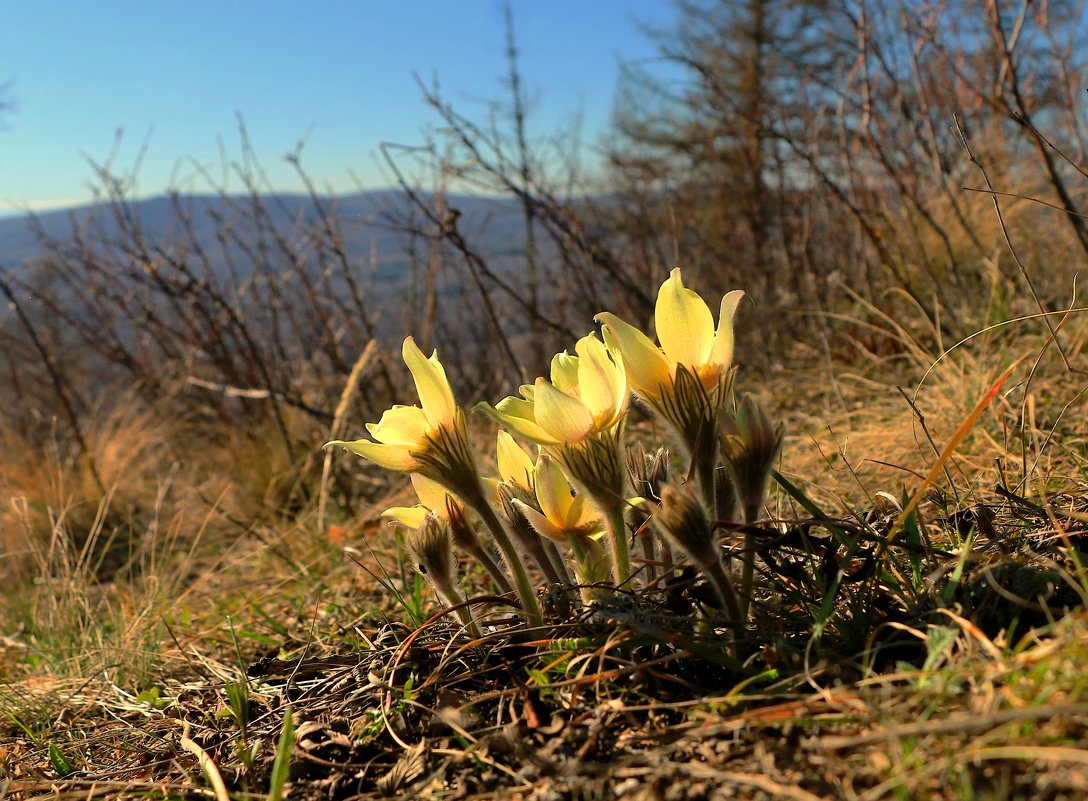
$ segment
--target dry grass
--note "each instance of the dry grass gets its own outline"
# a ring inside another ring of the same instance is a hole
[[[373,270],[348,252],[349,230],[321,196],[282,231],[261,193],[267,184],[243,134],[239,196],[215,186],[217,246],[202,238],[187,199],[173,197],[177,229],[159,242],[146,238],[123,188],[134,182],[102,170],[105,229],[91,224],[72,240],[47,238],[48,269],[3,272],[0,286],[14,313],[0,319],[0,354],[9,384],[0,425],[0,801],[92,798],[341,799],[390,797],[672,799],[1074,799],[1088,795],[1088,574],[1084,352],[1088,314],[1037,316],[1079,305],[1073,274],[1087,247],[1047,203],[1063,182],[1045,169],[1004,87],[1010,79],[1038,85],[1059,144],[1078,141],[1082,108],[1036,64],[1076,77],[1081,68],[1038,48],[1047,11],[1025,16],[1016,62],[979,46],[1004,37],[1000,16],[958,6],[921,21],[907,3],[900,27],[857,21],[832,38],[846,49],[815,85],[839,89],[805,101],[758,86],[766,124],[754,126],[767,177],[760,220],[718,144],[735,138],[737,115],[717,101],[716,65],[689,63],[688,108],[666,129],[665,157],[617,135],[608,204],[566,202],[583,185],[577,162],[529,146],[522,117],[478,125],[426,88],[443,132],[427,147],[385,151],[408,200],[376,216],[403,235],[408,286],[393,304],[366,278]],[[410,499],[406,486],[361,461],[324,456],[318,448],[402,399],[407,377],[385,343],[409,333],[440,348],[464,396],[497,393],[516,381],[507,363],[517,345],[539,363],[572,342],[601,307],[645,323],[662,268],[678,251],[701,286],[752,292],[739,314],[738,355],[756,371],[739,379],[788,425],[781,475],[761,524],[722,535],[729,548],[749,540],[760,550],[758,625],[732,645],[697,614],[703,588],[696,580],[661,583],[578,612],[558,590],[546,594],[546,625],[527,632],[471,565],[464,584],[488,627],[473,641],[433,599],[379,512]],[[490,256],[448,200],[450,176],[513,200],[525,219],[526,259]],[[1024,360],[946,463],[939,457],[999,375]],[[939,135],[943,109],[968,105],[971,140]],[[942,467],[912,519],[898,522],[894,503],[916,494],[934,465]],[[1059,166],[1074,204],[1084,197],[1070,163]],[[990,181],[1001,195],[1002,219],[988,194],[960,191]],[[214,269],[218,246],[234,253],[229,271]],[[409,174],[442,176],[433,188],[413,185]],[[395,319],[419,320],[419,331],[393,330]],[[986,94],[996,64],[1003,91]],[[880,53],[914,53],[904,66]]]
[[[406,377],[380,345],[357,357],[355,398],[313,364],[280,364],[251,336],[252,356],[270,359],[275,375],[260,379],[235,366],[252,397],[202,395],[175,375],[158,377],[163,393],[109,392],[80,419],[82,448],[62,422],[0,420],[0,574],[13,590],[0,599],[0,798],[268,797],[283,780],[291,798],[375,798],[384,796],[673,798],[1075,798],[1088,788],[1085,616],[1086,462],[1082,363],[1088,315],[1058,316],[1060,352],[1002,252],[975,253],[967,235],[950,243],[958,258],[971,259],[984,290],[970,307],[912,290],[865,297],[844,288],[811,337],[739,382],[785,420],[789,434],[779,469],[800,491],[778,486],[752,540],[762,555],[757,627],[730,652],[695,619],[702,586],[685,580],[609,598],[594,611],[572,612],[561,590],[546,595],[547,625],[525,633],[505,600],[493,598],[478,566],[466,566],[466,588],[488,625],[474,642],[436,605],[379,512],[411,500],[406,484],[359,460],[326,457],[318,448],[340,425],[349,437],[397,396]],[[888,499],[908,499],[998,376],[1024,360],[939,473],[912,522],[888,545],[895,516]],[[498,386],[461,346],[482,335],[477,319],[449,343],[468,391]],[[971,230],[994,248],[1002,235],[981,197],[968,200]],[[1023,202],[1009,205],[1005,219],[1042,254],[1044,243],[1028,236],[1040,210]],[[741,308],[738,339],[762,325],[766,311]],[[243,299],[200,295],[189,299],[196,311]],[[492,460],[493,432],[481,425],[478,452]],[[288,775],[273,770],[277,750],[291,755]],[[281,352],[296,354],[288,329],[278,331]],[[940,249],[928,240],[914,243],[922,254]],[[909,268],[934,276],[936,261]],[[950,330],[980,332],[954,342]],[[283,740],[288,709],[295,731]]]
[[[1088,616],[1062,613],[1086,594],[1076,561],[1083,510],[1082,444],[1070,422],[1082,384],[1048,354],[1028,384],[1025,369],[949,465],[944,498],[924,507],[933,547],[956,550],[972,530],[948,515],[986,501],[993,509],[993,538],[979,528],[954,601],[891,617],[854,651],[847,648],[848,625],[816,656],[788,606],[767,605],[768,639],[747,669],[709,662],[698,641],[664,633],[677,627],[622,605],[612,609],[610,622],[556,618],[529,643],[501,623],[481,642],[469,644],[441,616],[412,631],[408,610],[434,608],[398,564],[391,531],[374,523],[378,510],[405,500],[404,490],[351,463],[372,499],[318,530],[313,488],[320,464],[291,469],[273,438],[229,429],[185,446],[181,424],[130,410],[106,415],[88,441],[108,490],[103,494],[80,465],[4,463],[6,487],[20,498],[6,524],[29,534],[17,580],[27,590],[6,600],[0,655],[2,723],[0,796],[13,798],[207,794],[197,761],[180,743],[182,720],[192,725],[191,742],[210,756],[233,798],[266,794],[284,709],[291,707],[296,725],[289,791],[296,798],[373,797],[395,792],[538,797],[592,793],[634,798],[666,797],[669,786],[711,798],[726,792],[740,798],[1075,797],[1084,787],[1088,706],[1082,673]],[[980,337],[934,364],[937,334],[876,318],[897,346],[890,355],[823,360],[803,372],[770,379],[759,391],[786,407],[791,433],[782,465],[829,514],[857,519],[879,489],[897,495],[910,489],[997,374],[1018,357],[1042,353],[1042,333]],[[1048,599],[1030,628],[1007,628],[1019,567],[1045,573]],[[125,568],[103,579],[100,563],[86,556],[114,535],[106,520],[145,521],[133,534]],[[1077,317],[1062,332],[1068,353],[1079,353],[1085,334]],[[932,571],[928,593],[940,595],[958,560]],[[801,519],[793,500],[780,492],[773,506],[782,520]],[[1008,487],[1041,512],[991,493],[1001,472]],[[299,435],[322,438],[300,421]]]

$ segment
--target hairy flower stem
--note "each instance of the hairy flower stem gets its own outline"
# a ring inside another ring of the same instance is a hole
[[[630,582],[631,574],[629,550],[627,540],[627,530],[624,514],[623,502],[616,503],[614,500],[598,501],[598,506],[604,518],[609,536],[615,581],[618,587],[622,587]]]
[[[464,600],[457,591],[451,588],[441,589],[436,584],[435,588],[445,603],[451,608],[455,608],[456,613],[470,636],[474,638],[479,638],[481,634],[477,624],[469,608],[463,605]]]
[[[656,550],[655,533],[646,526],[639,537],[643,553],[643,557],[646,563],[648,579],[652,582],[656,579],[659,565]]]
[[[491,533],[503,554],[514,578],[518,596],[530,626],[542,625],[542,617],[535,593],[520,557],[515,547],[498,516],[487,501],[481,489],[473,493],[474,497],[463,497],[463,501],[474,509]]]
[[[550,541],[544,543],[544,549],[548,557],[551,561],[554,569],[559,576],[559,584],[569,585],[573,584],[573,582],[565,560],[554,542]]]
[[[562,584],[564,579],[556,569],[543,544],[538,537],[524,537],[518,536],[518,540],[527,553],[532,557],[548,582]]]
[[[586,560],[587,556],[584,548],[577,542],[577,538],[572,538],[570,545],[573,553],[576,564],[579,566],[579,571],[584,573]],[[579,582],[579,592],[583,602],[587,605],[591,603],[592,599],[592,589],[584,583]]]
[[[747,608],[742,608],[742,603],[738,598],[737,593],[720,560],[715,560],[711,563],[700,565],[705,575],[715,590],[724,609],[728,615],[731,623],[740,630],[744,628],[746,621]]]
[[[507,575],[482,543],[477,542],[474,547],[468,549],[471,555],[480,563],[491,578],[500,594],[511,592],[513,588]]]
[[[743,556],[740,595],[741,599],[740,614],[740,619],[743,624],[747,622],[752,600],[755,568],[756,542],[751,533],[745,533],[743,543]],[[746,505],[744,517],[746,527],[754,524],[759,516],[759,506]]]
[[[712,457],[706,458],[698,454],[694,457],[697,461],[695,468],[695,476],[704,507],[712,517],[717,514],[716,466],[716,460]]]
[[[513,588],[507,575],[478,537],[473,527],[465,517],[464,510],[460,504],[451,503],[447,499],[447,516],[450,521],[453,540],[454,545],[468,553],[480,563],[491,578],[500,594],[511,592]]]

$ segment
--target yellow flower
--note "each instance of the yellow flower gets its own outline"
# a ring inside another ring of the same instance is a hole
[[[535,493],[539,510],[517,499],[511,501],[540,535],[557,542],[567,542],[573,537],[585,537],[603,530],[604,522],[594,508],[586,502],[585,496],[574,494],[565,475],[550,457],[543,453],[535,468]]]
[[[409,336],[403,343],[402,356],[412,375],[422,408],[413,406],[396,406],[385,412],[377,424],[368,424],[366,428],[374,440],[332,441],[325,446],[340,446],[389,469],[419,474],[438,483],[455,495],[482,519],[499,546],[514,577],[519,597],[528,620],[535,626],[541,619],[539,607],[519,554],[486,498],[470,445],[463,411],[456,405],[446,374],[435,353],[427,359]],[[470,547],[476,538],[470,525],[459,526],[451,519],[455,540],[463,533],[464,547]],[[501,571],[489,569],[498,584],[502,583]],[[447,511],[454,517],[454,506],[447,504]]]
[[[493,480],[496,503],[520,544],[533,559],[549,582],[562,585],[570,584],[571,579],[563,558],[554,547],[546,547],[541,539],[542,532],[522,510],[528,507],[532,514],[539,515],[537,469],[541,461],[547,461],[548,457],[541,452],[535,464],[529,454],[505,431],[499,430],[497,442],[498,468],[500,479],[494,480],[484,478],[485,484]]]
[[[611,358],[605,345],[592,334],[577,341],[575,357],[563,352],[552,359],[551,382],[541,376],[533,386],[523,386],[520,390],[521,397],[507,397],[493,407],[485,403],[476,406],[513,432],[539,444],[553,447],[580,443],[593,435],[615,428],[626,413],[629,391],[625,370],[622,363]]]
[[[630,579],[630,565],[623,514],[625,505],[624,488],[626,475],[622,453],[622,433],[630,392],[625,369],[620,359],[611,357],[607,347],[592,334],[576,342],[576,355],[561,353],[552,359],[551,382],[541,377],[533,385],[520,387],[521,398],[507,397],[494,407],[482,402],[477,407],[514,432],[543,446],[559,463],[576,486],[596,504],[604,516],[611,540],[616,581],[621,585]]]
[[[693,470],[706,502],[714,508],[725,496],[716,485],[717,446],[716,441],[718,415],[732,391],[734,342],[733,317],[744,292],[735,290],[722,297],[716,330],[711,310],[698,294],[683,285],[680,269],[676,267],[659,289],[655,310],[655,325],[660,347],[642,332],[611,313],[603,312],[594,318],[601,324],[606,345],[623,361],[633,388],[677,433],[693,464]]]
[[[378,423],[367,423],[366,428],[374,440],[330,441],[323,447],[340,446],[388,469],[405,472],[418,472],[459,493],[478,494],[478,478],[474,460],[468,441],[463,412],[456,404],[443,367],[434,352],[428,359],[409,336],[403,343],[402,356],[412,375],[420,401],[420,406],[397,405],[384,412]]]
[[[736,289],[722,297],[716,330],[710,309],[698,294],[683,285],[680,268],[675,268],[660,288],[655,308],[655,326],[660,346],[654,344],[643,332],[609,312],[601,312],[594,319],[602,325],[606,343],[621,354],[631,384],[635,391],[656,407],[669,404],[668,394],[673,393],[680,367],[696,378],[706,393],[717,393],[728,380],[734,352],[733,317],[744,292]]]
[[[534,484],[535,466],[531,457],[514,439],[508,432],[500,430],[497,435],[497,464],[499,475],[501,480],[531,491]]]
[[[482,544],[469,520],[465,507],[458,499],[448,493],[444,486],[418,473],[412,473],[410,477],[415,493],[420,503],[412,506],[391,507],[382,512],[381,517],[415,530],[423,526],[432,514],[447,524],[455,544],[476,559],[490,575],[500,592],[508,592],[512,587],[506,574]]]
[[[535,505],[516,498],[509,501],[513,509],[540,536],[569,547],[574,557],[575,573],[579,584],[590,585],[607,580],[609,571],[608,557],[596,538],[606,530],[606,523],[592,503],[583,494],[575,494],[559,466],[546,454],[541,454],[535,468]],[[587,586],[582,589],[583,600],[588,603],[592,599],[593,591]],[[569,576],[564,565],[563,570],[569,584]]]
[[[460,505],[456,499],[449,495],[442,485],[415,472],[409,476],[419,503],[411,506],[390,507],[381,513],[381,517],[389,519],[412,529],[419,528],[425,521],[428,514],[433,512],[448,521],[451,516],[448,510],[448,504]]]

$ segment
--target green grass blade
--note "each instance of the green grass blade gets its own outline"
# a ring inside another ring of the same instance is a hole
[[[72,764],[59,748],[51,742],[48,747],[49,759],[53,768],[62,779],[76,771]]]
[[[272,769],[268,800],[273,801],[281,801],[284,787],[289,776],[291,754],[295,740],[293,719],[291,707],[287,707]]]
[[[802,490],[791,482],[776,470],[772,469],[771,474],[775,481],[800,505],[810,514],[815,518],[821,520],[831,520],[830,516],[823,512],[816,503],[809,499]]]

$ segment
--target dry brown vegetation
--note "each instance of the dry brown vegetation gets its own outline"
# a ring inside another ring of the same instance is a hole
[[[45,260],[0,273],[7,308],[0,316],[0,709],[0,799],[127,797],[366,798],[403,794],[467,798],[1082,798],[1088,790],[1086,650],[1084,355],[1088,326],[1074,275],[1086,260],[1083,24],[1076,3],[682,3],[679,30],[661,34],[663,57],[678,73],[631,72],[619,98],[608,172],[591,182],[576,168],[574,135],[537,146],[511,45],[511,95],[495,107],[502,125],[480,124],[425,87],[447,138],[386,153],[407,199],[382,222],[403,233],[409,282],[391,302],[376,297],[364,254],[349,253],[335,203],[314,191],[310,216],[285,223],[265,199],[259,168],[247,151],[244,196],[222,194],[211,220],[195,219],[178,195],[172,234],[149,240],[118,176],[103,168],[104,207],[117,234],[89,225],[48,244]],[[593,614],[571,615],[556,595],[543,628],[526,633],[473,567],[464,579],[493,628],[471,643],[434,602],[379,512],[407,498],[406,486],[363,462],[336,456],[326,474],[319,446],[411,396],[396,348],[405,334],[439,349],[461,399],[497,398],[583,334],[593,313],[608,307],[635,321],[649,320],[655,290],[676,260],[707,297],[741,286],[752,296],[738,313],[739,383],[788,424],[780,472],[759,536],[794,538],[782,547],[799,575],[818,578],[821,558],[841,556],[828,528],[876,537],[893,525],[879,492],[909,497],[1000,373],[1026,359],[943,467],[916,518],[921,543],[886,555],[880,580],[834,589],[825,615],[803,579],[788,593],[784,574],[765,562],[760,635],[743,665],[728,659],[693,624],[698,582],[615,600]],[[513,265],[495,259],[449,205],[457,188],[516,200],[525,238]],[[223,273],[196,230],[209,223],[232,267]]]

